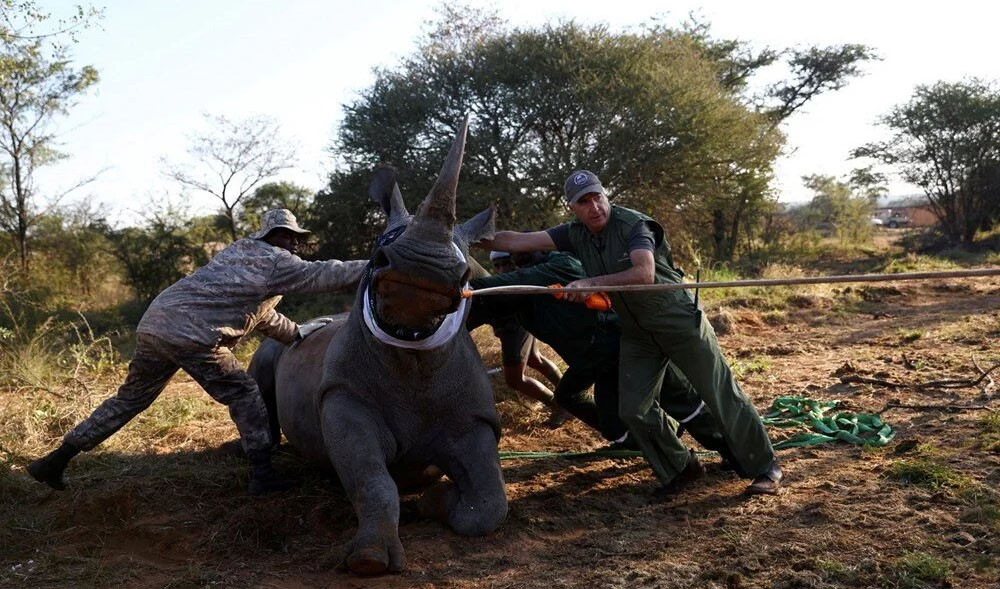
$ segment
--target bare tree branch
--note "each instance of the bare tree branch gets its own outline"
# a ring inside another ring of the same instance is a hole
[[[221,201],[233,241],[237,240],[239,234],[235,211],[245,196],[263,181],[294,165],[295,159],[295,149],[281,138],[277,123],[271,117],[257,116],[233,122],[223,116],[213,116],[206,114],[205,119],[213,126],[212,130],[191,137],[188,151],[189,161],[185,164],[166,164],[165,174],[185,187],[209,194]]]

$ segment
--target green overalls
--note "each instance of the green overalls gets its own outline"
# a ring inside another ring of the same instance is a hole
[[[764,473],[774,459],[773,448],[759,414],[735,381],[718,345],[714,331],[687,290],[653,292],[608,293],[622,324],[619,381],[619,414],[662,483],[667,484],[684,469],[689,459],[689,452],[676,435],[676,424],[657,401],[669,360],[683,373],[715,418],[741,475],[751,477]],[[639,222],[647,222],[656,235],[655,266],[655,283],[679,283],[683,274],[675,267],[661,226],[647,216],[627,208],[611,205],[608,223],[600,234],[593,234],[579,221],[573,221],[568,229],[570,242],[589,277],[612,274],[629,269],[632,265],[627,245],[632,230]]]
[[[468,322],[473,329],[490,317],[513,316],[519,324],[539,340],[551,346],[568,365],[555,392],[557,402],[575,416],[599,431],[609,441],[618,440],[625,432],[625,427],[619,418],[619,343],[622,329],[616,313],[591,310],[580,304],[556,299],[549,295],[500,295],[474,298]],[[664,411],[680,421],[698,442],[708,449],[719,450],[722,446],[722,437],[714,420],[684,376],[670,364],[666,373],[658,400]],[[568,283],[588,276],[579,261],[567,253],[550,251],[542,262],[510,272],[471,280],[470,285],[475,289],[523,284],[541,286]],[[594,385],[593,399],[586,391]]]

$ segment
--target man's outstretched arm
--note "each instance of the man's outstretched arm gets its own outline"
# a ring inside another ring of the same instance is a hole
[[[496,251],[517,252],[552,251],[558,249],[547,231],[526,232],[504,231],[498,231],[492,239],[486,239],[479,241],[475,245],[482,248]]]
[[[652,250],[636,249],[630,252],[632,267],[620,272],[573,281],[565,286],[570,287],[593,287],[596,292],[603,287],[638,284],[652,284],[655,279],[655,263]],[[570,300],[576,302],[583,302],[590,293],[584,292],[571,293],[567,292],[565,296]]]

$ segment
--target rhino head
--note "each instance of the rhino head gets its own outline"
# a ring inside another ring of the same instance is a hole
[[[392,333],[412,333],[414,337],[435,330],[447,315],[458,310],[462,300],[461,291],[472,273],[482,270],[468,255],[467,243],[492,235],[494,231],[494,211],[491,207],[456,228],[456,191],[463,158],[468,122],[467,117],[460,126],[445,162],[434,185],[413,216],[407,212],[392,167],[384,166],[377,170],[369,192],[374,200],[379,202],[388,219],[386,230],[372,254],[369,290],[374,298],[374,312],[380,325]],[[399,236],[391,241],[386,237],[395,234]]]

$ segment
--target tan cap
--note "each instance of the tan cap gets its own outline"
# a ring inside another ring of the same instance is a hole
[[[254,239],[262,239],[268,235],[272,230],[279,228],[283,228],[302,235],[310,234],[311,232],[303,229],[298,226],[295,216],[287,209],[275,209],[266,212],[262,217],[260,230],[249,236]]]

